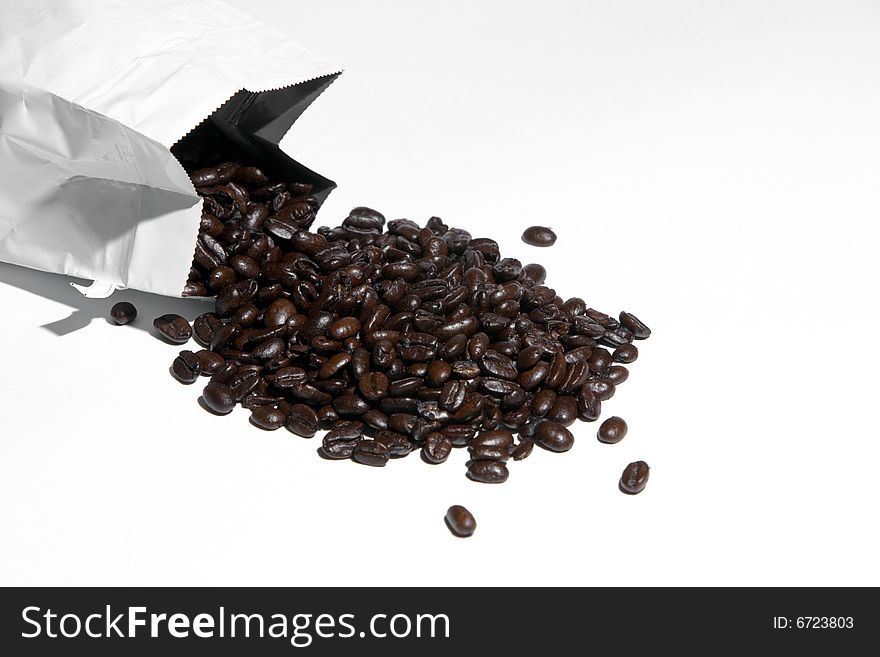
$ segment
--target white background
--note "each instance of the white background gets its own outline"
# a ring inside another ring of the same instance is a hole
[[[547,265],[550,285],[608,312],[632,310],[654,328],[626,382],[604,409],[627,419],[631,433],[616,447],[596,442],[596,424],[576,424],[576,446],[566,455],[537,451],[500,486],[477,485],[464,478],[464,451],[432,468],[413,455],[379,470],[317,457],[318,441],[253,429],[241,408],[229,417],[212,417],[198,406],[199,386],[182,387],[166,371],[177,350],[149,335],[152,318],[167,311],[196,317],[203,305],[123,292],[106,301],[84,301],[59,277],[0,264],[2,369],[0,380],[0,580],[3,584],[404,585],[878,585],[877,479],[877,222],[880,167],[880,7],[874,2],[647,2],[523,1],[371,2],[250,0],[235,3],[348,69],[298,122],[283,144],[295,157],[339,183],[319,219],[335,226],[355,204],[423,222],[432,215],[501,242],[503,254]],[[458,503],[472,509],[480,526],[472,539],[454,539],[442,523],[447,506]],[[641,458],[653,467],[645,493],[629,498],[616,489],[623,466]],[[518,235],[531,224],[550,224],[561,238],[549,251],[524,246]],[[134,326],[118,328],[103,320],[114,301],[132,299],[142,312]]]

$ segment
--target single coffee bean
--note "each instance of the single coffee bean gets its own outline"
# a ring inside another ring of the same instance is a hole
[[[445,521],[450,531],[455,535],[459,537],[468,537],[474,534],[477,525],[473,515],[465,507],[458,505],[452,505],[447,511],[445,517]]]
[[[573,446],[574,438],[570,431],[562,425],[556,422],[550,421],[543,421],[536,427],[534,439],[540,445],[551,451],[558,452],[568,451]]]
[[[633,363],[638,357],[638,349],[635,345],[629,344],[625,344],[616,348],[612,355],[612,357],[615,362],[626,363]]]
[[[224,358],[217,353],[204,349],[194,353],[200,362],[201,374],[206,376],[210,376],[217,372],[224,363]]]
[[[181,352],[173,362],[171,368],[172,375],[180,382],[186,384],[192,384],[198,379],[202,371],[202,366],[199,357],[191,351],[186,350]]]
[[[137,317],[137,311],[134,305],[128,302],[119,302],[112,306],[110,313],[110,316],[113,322],[118,325],[125,325],[131,323]]]
[[[636,339],[647,339],[651,334],[651,329],[634,315],[627,312],[621,312],[619,316],[620,324],[630,331]]]
[[[317,431],[318,425],[318,419],[314,410],[305,404],[293,404],[290,409],[285,425],[288,430],[297,435],[306,438],[312,438]]]
[[[322,445],[322,450],[327,457],[334,459],[346,459],[351,457],[357,444],[363,437],[363,423],[358,421],[348,421],[342,420],[337,422],[331,430],[325,435]]]
[[[605,380],[615,386],[619,385],[627,380],[629,376],[629,371],[625,366],[615,365],[609,368],[605,375]]]
[[[600,426],[597,435],[600,442],[611,444],[619,443],[626,435],[628,428],[626,423],[621,417],[613,416],[604,421]]]
[[[452,450],[452,443],[449,438],[438,432],[434,432],[427,435],[423,446],[422,453],[424,460],[433,464],[438,464],[447,460]]]
[[[353,451],[352,456],[353,460],[364,465],[379,467],[385,466],[390,457],[390,451],[386,445],[375,440],[367,439],[363,439],[358,442]]]
[[[185,344],[192,336],[192,328],[185,318],[175,314],[167,314],[156,318],[153,323],[159,335],[167,341],[174,344]]]
[[[637,461],[629,464],[624,470],[619,483],[620,491],[630,494],[637,494],[644,490],[648,480],[650,468],[646,462],[642,461]]]
[[[413,450],[413,444],[405,435],[386,430],[381,430],[375,435],[375,440],[386,447],[391,458],[397,458],[405,456]]]
[[[526,229],[522,235],[522,241],[530,245],[540,247],[547,247],[551,246],[556,242],[557,236],[551,229],[540,226],[533,226]]]
[[[502,462],[486,460],[472,461],[468,468],[467,475],[471,480],[483,483],[492,483],[490,484],[502,483],[507,480],[509,473],[506,465]]]
[[[212,381],[207,384],[202,393],[202,398],[206,406],[211,410],[219,414],[227,414],[232,411],[235,406],[237,401],[231,390],[227,385],[217,382]]]
[[[212,340],[214,334],[223,324],[222,320],[213,313],[206,313],[196,318],[193,324],[193,328],[196,340],[204,347],[208,347]]]
[[[263,405],[259,406],[253,410],[251,415],[250,420],[254,425],[265,430],[274,430],[278,429],[286,423],[288,409],[285,402],[283,406],[279,404]]]
[[[502,447],[506,449],[510,447],[514,442],[513,433],[507,430],[500,429],[496,430],[484,431],[471,441],[471,447],[475,449],[483,447]]]
[[[370,372],[361,377],[358,382],[358,388],[362,396],[367,400],[376,401],[388,394],[389,390],[389,379],[383,372]]]

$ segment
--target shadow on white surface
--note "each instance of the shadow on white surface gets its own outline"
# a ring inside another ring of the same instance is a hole
[[[72,309],[68,315],[40,327],[60,337],[88,327],[94,319],[102,319],[109,322],[110,307],[120,301],[129,301],[137,308],[138,316],[128,327],[153,333],[152,322],[154,318],[167,313],[179,314],[191,322],[197,316],[213,309],[213,303],[200,300],[172,298],[133,290],[118,291],[106,299],[88,299],[70,286],[70,281],[85,285],[88,281],[57,274],[44,272],[6,263],[0,263],[0,284],[12,286],[63,305]]]

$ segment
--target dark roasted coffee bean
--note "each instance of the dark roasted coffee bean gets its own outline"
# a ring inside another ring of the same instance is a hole
[[[511,452],[511,457],[516,461],[522,460],[528,457],[533,450],[534,445],[534,441],[530,439],[523,439]]]
[[[357,318],[351,317],[346,317],[340,319],[333,323],[328,328],[328,336],[335,340],[341,340],[358,334],[361,327],[361,323]]]
[[[233,394],[234,398],[239,401],[254,390],[259,384],[261,379],[257,370],[242,367],[230,380],[228,385]]]
[[[492,483],[490,484],[502,483],[508,479],[509,472],[504,462],[486,460],[472,461],[468,468],[467,475],[471,480],[483,483]]]
[[[554,390],[548,389],[543,389],[535,393],[532,403],[532,414],[536,417],[544,417],[549,413],[556,401],[557,396]]]
[[[548,376],[550,369],[550,364],[540,360],[534,367],[519,374],[517,381],[520,387],[526,390],[533,390]]]
[[[195,355],[199,360],[201,368],[201,375],[210,376],[217,372],[224,363],[224,359],[217,353],[207,350],[199,350]]]
[[[137,311],[134,305],[128,302],[119,302],[112,306],[110,313],[110,316],[113,322],[118,325],[125,325],[131,323],[137,317]]]
[[[615,385],[606,380],[598,379],[591,379],[584,383],[583,387],[589,390],[601,401],[605,401],[611,398],[616,391]]]
[[[274,338],[262,342],[255,347],[250,354],[262,361],[266,361],[279,356],[283,353],[286,348],[285,342],[279,338]]]
[[[253,410],[250,419],[251,423],[260,428],[267,430],[275,430],[284,425],[287,419],[287,413],[289,409],[286,403],[283,402],[279,404],[261,405]]]
[[[535,431],[534,440],[540,445],[551,451],[558,452],[568,451],[573,446],[574,438],[570,431],[559,423],[551,421],[544,421],[539,424]]]
[[[364,465],[376,467],[382,467],[387,463],[390,457],[390,452],[387,446],[380,442],[370,439],[362,439],[356,445],[353,451],[352,456],[353,460]]]
[[[171,368],[172,375],[180,382],[186,384],[194,383],[199,377],[202,371],[201,361],[197,355],[191,351],[186,350],[180,352],[173,362]]]
[[[558,423],[566,427],[572,425],[578,418],[578,408],[576,398],[570,395],[559,395],[547,416],[547,419]]]
[[[361,394],[365,399],[372,401],[376,401],[381,399],[387,395],[389,391],[389,379],[383,372],[371,372],[362,376],[358,382],[358,387]]]
[[[598,440],[605,443],[614,444],[620,442],[626,435],[628,428],[626,423],[621,417],[613,416],[604,421],[600,426],[597,434]]]
[[[237,401],[231,390],[227,385],[217,382],[210,382],[205,387],[202,394],[202,398],[206,406],[211,410],[219,414],[226,414],[232,411],[235,406]]]
[[[619,365],[616,365],[609,368],[604,377],[606,381],[616,386],[626,381],[629,376],[629,372],[627,368]]]
[[[386,447],[391,458],[397,458],[405,456],[413,450],[413,443],[404,435],[393,431],[381,430],[376,435],[375,440]]]
[[[310,438],[314,436],[318,427],[318,419],[314,410],[305,404],[293,404],[290,408],[289,412],[285,425],[288,430],[295,434],[305,438]]]
[[[509,358],[495,351],[487,350],[479,360],[479,365],[484,374],[494,377],[513,380],[516,379],[519,373],[513,361]]]
[[[336,397],[332,403],[334,408],[340,415],[345,417],[362,415],[370,409],[369,404],[355,394],[349,394]]]
[[[332,459],[347,459],[351,457],[360,439],[359,437],[353,438],[354,439],[342,437],[334,433],[335,430],[332,430],[325,435],[322,444],[322,451],[325,456]]]
[[[153,322],[155,328],[159,335],[167,341],[174,344],[185,344],[192,336],[192,328],[185,318],[175,314],[167,314],[156,318]]]
[[[526,347],[517,355],[517,366],[520,371],[528,370],[535,366],[541,359],[542,355],[542,350],[536,347]]]
[[[448,508],[445,518],[446,525],[455,536],[462,537],[468,537],[474,534],[477,525],[473,515],[464,507],[459,505],[455,505]]]
[[[530,245],[540,247],[546,247],[551,246],[555,243],[557,238],[554,232],[548,228],[540,226],[533,226],[526,229],[522,235],[522,241]]]
[[[330,379],[338,375],[341,371],[345,369],[351,361],[352,355],[346,352],[339,352],[329,358],[319,369],[317,377],[320,381]]]
[[[591,422],[597,420],[601,414],[601,402],[590,389],[585,386],[580,389],[577,395],[578,409],[578,416],[581,421]]]
[[[475,461],[480,460],[489,460],[494,461],[507,462],[510,456],[510,451],[508,447],[490,446],[479,446],[472,447],[470,453],[471,459]]]
[[[471,448],[488,447],[502,447],[506,449],[510,447],[514,441],[513,434],[508,430],[500,430],[484,431],[471,441]]]
[[[633,363],[638,357],[638,349],[635,345],[629,344],[625,344],[616,348],[612,355],[612,357],[615,362],[626,363]]]
[[[438,432],[428,433],[422,449],[423,458],[428,462],[434,464],[438,464],[447,460],[452,450],[452,443],[449,438]]]
[[[223,324],[222,320],[213,313],[206,313],[196,318],[193,324],[193,328],[196,340],[200,344],[205,347],[209,347],[214,334]]]
[[[646,462],[642,461],[636,461],[628,465],[623,472],[619,484],[621,491],[630,494],[637,494],[644,490],[648,480],[650,468]]]
[[[372,409],[362,415],[360,419],[365,423],[365,425],[379,431],[388,429],[388,416],[380,410]]]
[[[620,312],[619,319],[621,325],[631,332],[636,339],[647,339],[651,334],[651,329],[647,326],[633,314],[626,312]]]

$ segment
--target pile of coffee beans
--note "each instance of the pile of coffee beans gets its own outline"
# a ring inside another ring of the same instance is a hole
[[[191,178],[205,205],[185,296],[216,296],[214,311],[198,316],[191,329],[202,350],[181,352],[170,368],[174,377],[186,385],[208,376],[201,398],[205,408],[224,415],[240,404],[251,411],[251,423],[265,431],[282,428],[307,438],[326,428],[321,451],[329,459],[349,459],[374,467],[417,451],[428,464],[444,463],[455,448],[468,449],[467,476],[477,482],[502,483],[509,477],[508,462],[528,458],[535,445],[555,453],[570,450],[575,440],[568,427],[576,421],[597,421],[603,404],[629,376],[627,365],[639,356],[633,341],[648,338],[651,330],[629,311],[612,316],[592,308],[581,298],[562,299],[545,282],[545,267],[502,256],[497,241],[448,226],[435,216],[423,227],[405,218],[387,222],[381,213],[363,206],[354,209],[339,227],[310,230],[319,206],[308,184],[276,182],[257,167],[226,163],[191,172]],[[188,340],[190,327],[180,316],[164,315],[153,323],[165,340],[178,343]],[[648,468],[634,463],[624,474],[620,487],[630,493],[642,490]],[[599,439],[610,444],[624,438],[626,424],[613,417],[600,428]],[[533,226],[523,238],[542,246],[556,240],[551,230]],[[472,531],[472,523],[455,506],[447,520],[461,534]]]

